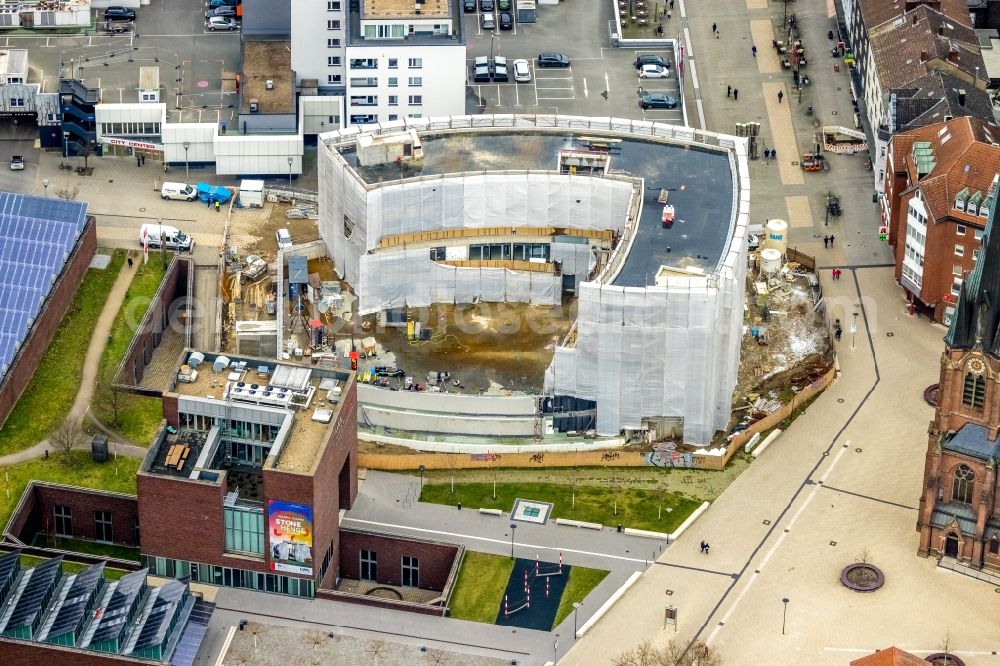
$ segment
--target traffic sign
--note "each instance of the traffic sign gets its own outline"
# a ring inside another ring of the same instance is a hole
[[[852,333],[856,333],[857,329],[856,323],[854,323],[852,322],[850,326],[850,332]]]

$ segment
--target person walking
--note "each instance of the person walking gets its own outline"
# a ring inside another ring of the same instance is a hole
[[[782,103],[783,96],[783,91],[780,91],[780,89],[777,96],[778,98],[779,104]]]
[[[141,154],[140,156],[140,160],[141,166],[144,166],[146,157],[145,158],[145,154]]]
[[[136,158],[137,163],[137,167],[141,167],[141,160],[140,156],[137,155]]]
[[[674,0],[670,0],[669,4],[671,11],[674,7]]]
[[[754,45],[752,45],[752,54],[755,59],[756,57],[757,51],[757,47]]]
[[[734,89],[733,92],[733,94],[734,100],[738,101],[738,89]]]
[[[830,238],[830,247],[832,248],[834,244],[834,235],[831,234],[829,238]]]
[[[727,85],[727,98],[732,96],[732,87],[731,85]]]
[[[133,260],[130,254],[127,259],[127,264],[129,269],[131,269],[133,266]]]
[[[829,244],[829,237],[830,236],[826,235],[823,237],[824,247],[827,248],[828,248]]]
[[[713,34],[717,34],[717,24],[714,22],[713,21],[712,28],[712,32]]]
[[[702,540],[700,544],[700,552],[704,554],[706,551],[707,544],[706,541]]]
[[[220,203],[217,199],[215,202],[215,208],[216,212],[219,212],[221,209]]]

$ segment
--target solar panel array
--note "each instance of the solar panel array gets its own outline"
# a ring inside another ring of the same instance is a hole
[[[50,638],[69,632],[75,632],[79,630],[89,607],[103,580],[104,563],[100,562],[89,567],[75,576],[60,608],[47,633]]]
[[[0,556],[0,590],[5,590],[9,584],[17,574],[20,568],[19,560],[20,556],[20,550],[13,550]],[[4,600],[0,597],[0,605]]]
[[[195,604],[178,642],[170,658],[171,666],[192,666],[194,662],[208,628],[215,605],[196,598]]]
[[[58,582],[61,575],[62,565],[62,558],[58,557],[47,561],[30,570],[31,576],[24,590],[18,599],[14,608],[3,630],[8,631],[30,625],[35,626],[49,599],[54,587]]]
[[[160,587],[156,598],[133,648],[133,652],[156,645],[161,645],[165,642],[171,622],[181,603],[187,590],[187,585],[176,580],[172,580]]]
[[[87,203],[53,198],[47,198],[0,192],[0,380],[6,374],[7,370],[73,250],[86,224]]]
[[[130,610],[144,589],[147,569],[143,569],[124,576],[119,580],[110,600],[100,617],[100,623],[90,641],[91,645],[111,639],[120,638],[124,632]]]

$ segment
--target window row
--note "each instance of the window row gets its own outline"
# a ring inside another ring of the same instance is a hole
[[[378,558],[377,551],[361,550],[359,556],[359,579],[364,580],[378,582]],[[405,587],[419,587],[419,558],[405,555],[401,557],[400,570],[401,585]]]
[[[225,551],[231,552],[247,553],[257,555],[263,555],[264,549],[264,523],[262,510],[250,510],[233,507],[224,507],[225,531]]]
[[[150,569],[150,573],[157,576],[175,578],[190,576],[192,581],[221,586],[247,589],[310,598],[315,596],[315,581],[274,574],[267,574],[234,568],[211,565],[153,556],[142,555],[142,564]]]
[[[362,106],[378,106],[379,102],[377,95],[352,95],[349,99],[350,105],[355,107]],[[422,95],[411,95],[407,96],[407,104],[413,106],[418,106],[422,105]],[[399,102],[399,96],[395,95],[388,95],[388,105],[393,106],[398,106]]]
[[[550,245],[546,243],[493,243],[489,244],[477,244],[469,246],[469,260],[506,260],[527,261],[531,259],[541,259],[548,261],[550,257]]]
[[[130,136],[139,135],[159,135],[161,132],[161,124],[157,122],[141,123],[143,122],[126,122],[124,123],[101,123],[101,133],[104,135],[126,135]]]
[[[350,60],[349,65],[351,69],[379,69],[379,58],[354,58]],[[422,58],[407,58],[407,65],[408,69],[422,69]],[[397,69],[399,66],[399,58],[387,58],[387,65],[388,69]]]
[[[412,24],[366,24],[364,27],[364,39],[402,39],[409,35],[414,35],[416,26]],[[451,26],[448,24],[434,24],[430,26],[420,25],[424,34],[428,33],[436,35],[446,35],[450,34]],[[431,30],[426,30],[429,26]]]
[[[66,506],[56,505],[53,509],[53,524],[55,536],[62,538],[74,538],[72,509]],[[111,511],[94,510],[94,535],[95,541],[113,543],[113,520]]]
[[[379,87],[379,79],[376,77],[355,77],[350,79],[350,85],[353,87]],[[422,87],[423,77],[407,77],[407,85],[410,87]],[[387,77],[387,87],[399,87],[399,77]],[[337,58],[338,62],[339,65],[339,58]]]

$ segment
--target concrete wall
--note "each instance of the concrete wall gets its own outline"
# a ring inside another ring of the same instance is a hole
[[[36,368],[70,305],[96,251],[96,221],[90,216],[73,253],[69,258],[27,336],[25,341],[0,384],[0,425],[1,427],[31,379]]]
[[[171,315],[177,306],[176,299],[187,298],[188,272],[193,269],[193,261],[174,255],[161,284],[134,337],[118,370],[114,381],[125,386],[138,386],[145,370],[169,325]]]

